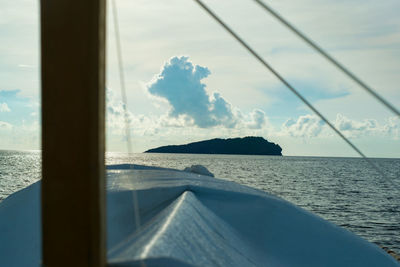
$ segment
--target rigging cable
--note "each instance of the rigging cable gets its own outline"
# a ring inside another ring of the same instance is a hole
[[[258,4],[266,11],[269,13],[283,24],[306,43],[313,48],[321,55],[335,66],[356,83],[363,89],[371,95],[400,118],[400,111],[377,93],[372,88],[362,81],[354,74],[348,69],[336,60],[325,51],[313,41],[291,24],[275,11],[261,0],[253,0]]]
[[[269,64],[239,36],[225,23],[212,11],[200,0],[193,0],[198,3],[202,9],[203,9],[215,20],[229,33],[249,52],[265,67],[272,73],[294,94],[308,107],[322,120],[340,137],[356,152],[374,168],[381,176],[385,178],[389,181],[394,185],[393,181],[387,178],[381,169],[372,161],[359,149],[347,138],[321,113],[304,97],[287,81]]]
[[[112,10],[114,22],[114,27],[116,42],[116,48],[117,52],[119,75],[120,79],[121,99],[122,97],[124,115],[125,131],[127,147],[128,156],[132,155],[132,146],[130,130],[129,124],[129,116],[127,108],[127,97],[125,83],[125,79],[123,69],[122,50],[121,46],[119,29],[117,8],[116,5],[116,0],[111,0],[112,6]],[[140,219],[138,199],[136,190],[132,190],[133,201],[136,230],[140,228]],[[133,165],[129,163],[130,169],[133,169]]]

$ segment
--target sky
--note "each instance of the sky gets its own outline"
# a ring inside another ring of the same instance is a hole
[[[358,156],[345,143],[254,58],[191,0],[117,0],[124,70],[128,100],[127,106],[134,153],[163,145],[180,144],[207,139],[251,136],[261,136],[280,145],[287,156]],[[250,0],[210,1],[204,1],[267,61],[314,105],[348,138],[370,157],[400,157],[400,119],[386,109]],[[275,0],[266,2],[394,105],[400,107],[399,73],[400,69],[400,2],[396,0],[296,0]],[[39,12],[38,1],[15,0],[0,2],[0,149],[40,150],[40,109]],[[107,76],[106,81],[107,109],[107,151],[126,151],[125,127],[112,14],[108,11],[107,36]]]

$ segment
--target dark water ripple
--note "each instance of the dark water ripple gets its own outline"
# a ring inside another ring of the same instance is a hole
[[[107,153],[107,164],[125,163],[129,162],[137,164],[182,169],[194,164],[200,164],[205,166],[219,178],[230,180],[249,186],[257,188],[281,197],[359,235],[376,244],[390,248],[400,254],[400,159],[372,159],[384,172],[387,179],[382,178],[364,160],[356,158],[287,157],[254,156],[166,154],[135,154],[129,157],[123,153]],[[10,194],[32,183],[40,178],[41,161],[39,152],[28,152],[0,151],[0,201]]]

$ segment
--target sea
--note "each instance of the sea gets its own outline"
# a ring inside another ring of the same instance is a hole
[[[192,165],[200,164],[209,169],[216,177],[259,189],[287,200],[344,228],[382,247],[386,247],[400,254],[400,159],[370,159],[383,171],[384,177],[380,174],[364,160],[359,158],[303,157],[281,156],[206,155],[186,154],[137,154],[115,153],[107,152],[106,157],[106,164],[129,163],[178,169],[183,169]],[[0,202],[13,193],[39,180],[41,176],[41,151],[0,151]]]

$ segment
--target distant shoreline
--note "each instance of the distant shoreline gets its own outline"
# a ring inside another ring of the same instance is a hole
[[[171,153],[194,154],[211,154],[234,155],[267,155],[282,156],[282,148],[277,144],[268,141],[261,137],[256,137],[250,136],[248,137],[240,138],[218,139],[213,139],[190,143],[182,145],[169,145],[156,148],[145,151],[145,153]]]

